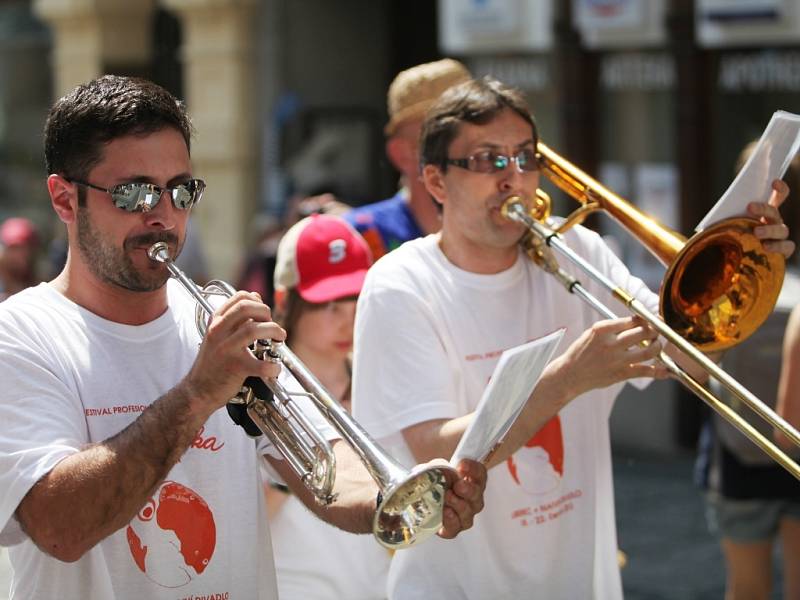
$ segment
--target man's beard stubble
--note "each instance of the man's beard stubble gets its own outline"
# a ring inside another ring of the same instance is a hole
[[[178,239],[175,234],[167,232],[154,232],[128,238],[124,241],[123,248],[116,247],[105,238],[102,232],[95,227],[91,221],[88,209],[80,206],[77,213],[78,247],[86,264],[93,274],[102,281],[131,291],[140,292],[154,291],[162,287],[169,278],[169,274],[161,264],[153,262],[152,267],[143,271],[137,270],[129,254],[137,248],[148,247],[156,242],[163,241],[178,249],[173,259],[181,252],[182,244],[178,247]]]

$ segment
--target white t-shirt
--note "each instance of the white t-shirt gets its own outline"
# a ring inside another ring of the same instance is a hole
[[[358,535],[343,531],[317,518],[294,496],[289,496],[270,522],[280,600],[381,600],[386,598],[386,582],[391,554],[377,542],[372,535]]]
[[[30,488],[58,462],[90,443],[104,440],[128,426],[152,402],[173,387],[191,369],[200,341],[194,322],[194,302],[173,280],[168,283],[169,309],[156,320],[138,327],[107,321],[69,301],[47,283],[27,290],[0,304],[0,456],[0,543],[7,546],[14,573],[11,597],[26,600],[60,598],[91,600],[126,599],[272,599],[277,597],[272,552],[258,467],[267,444],[253,441],[231,421],[224,408],[214,413],[200,430],[193,443],[131,523],[105,539],[74,563],[64,563],[40,551],[20,529],[13,512]],[[87,509],[75,504],[75,512]]]
[[[600,315],[523,255],[508,270],[491,276],[465,272],[450,263],[439,248],[435,234],[406,244],[381,259],[369,271],[357,308],[353,393],[353,416],[407,467],[415,462],[400,433],[404,428],[433,419],[454,418],[473,411],[502,351],[564,327],[567,331],[558,352],[562,352]],[[453,540],[434,539],[412,549],[397,551],[389,571],[389,597],[393,599],[424,598],[517,599],[521,598],[574,599],[614,599],[622,596],[618,566],[608,420],[620,383],[576,398],[508,461],[490,471],[483,512],[477,516],[473,527]],[[568,244],[602,271],[655,310],[658,299],[630,273],[594,233],[578,226],[564,236]],[[617,310],[614,299],[564,258],[560,266],[577,277],[588,290]]]

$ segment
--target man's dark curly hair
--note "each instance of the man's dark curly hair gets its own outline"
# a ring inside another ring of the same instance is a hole
[[[144,135],[156,132],[171,126],[181,133],[189,150],[192,126],[183,103],[163,88],[147,80],[130,77],[107,75],[79,86],[56,102],[51,109],[46,120],[44,134],[46,172],[76,179],[85,179],[94,166],[102,159],[103,145],[117,138],[129,135]]]

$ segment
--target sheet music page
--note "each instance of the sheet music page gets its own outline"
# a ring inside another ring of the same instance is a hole
[[[767,202],[772,191],[771,184],[773,180],[782,178],[800,146],[800,115],[777,110],[773,115],[750,157],[720,199],[696,228],[698,232],[719,221],[727,218],[747,215],[746,205],[751,202]]]
[[[503,437],[514,422],[531,394],[545,367],[550,361],[563,336],[565,330],[561,328],[543,337],[507,350],[503,352],[476,409],[474,417],[461,439],[451,459],[451,463],[454,467],[461,459],[466,458],[482,461]]]

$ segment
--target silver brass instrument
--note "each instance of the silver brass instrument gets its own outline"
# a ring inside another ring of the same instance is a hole
[[[326,390],[316,378],[284,343],[271,340],[257,340],[251,349],[258,358],[277,361],[292,374],[306,392],[301,394],[290,392],[276,380],[255,380],[266,385],[271,394],[256,394],[249,378],[239,395],[230,402],[246,407],[246,413],[261,432],[267,436],[320,504],[334,503],[335,455],[330,445],[298,406],[293,396],[307,397],[343,439],[358,455],[379,488],[379,504],[373,520],[373,533],[380,544],[391,549],[405,548],[418,544],[437,532],[441,525],[445,492],[455,471],[449,466],[425,467],[419,466],[409,471],[384,451]],[[208,322],[215,311],[208,298],[214,296],[231,297],[236,291],[226,282],[214,280],[201,289],[175,265],[164,242],[158,242],[148,249],[149,259],[165,264],[171,275],[178,280],[196,301],[196,323],[201,337],[205,335]]]
[[[503,216],[526,226],[529,232],[520,241],[527,255],[545,270],[554,275],[569,292],[576,294],[607,318],[616,318],[616,314],[582,286],[579,281],[560,268],[552,251],[557,250],[608,291],[632,313],[639,316],[674,346],[773,427],[779,430],[796,446],[800,446],[799,432],[699,350],[717,350],[735,345],[754,332],[774,308],[783,278],[783,256],[765,252],[752,234],[756,219],[738,218],[724,221],[687,241],[649,218],[540,142],[538,148],[543,174],[583,205],[556,228],[549,219],[550,205],[548,196],[539,190],[531,208],[518,195],[507,198],[501,209]],[[654,314],[627,291],[619,287],[566,245],[559,234],[582,220],[588,212],[601,209],[607,211],[669,267],[661,292],[662,318]],[[659,358],[671,374],[800,481],[800,466],[736,412],[662,352]],[[692,258],[709,254],[720,260],[706,260],[692,265]],[[671,301],[678,297],[687,297],[690,289],[695,302]],[[686,277],[695,278],[687,284]]]

